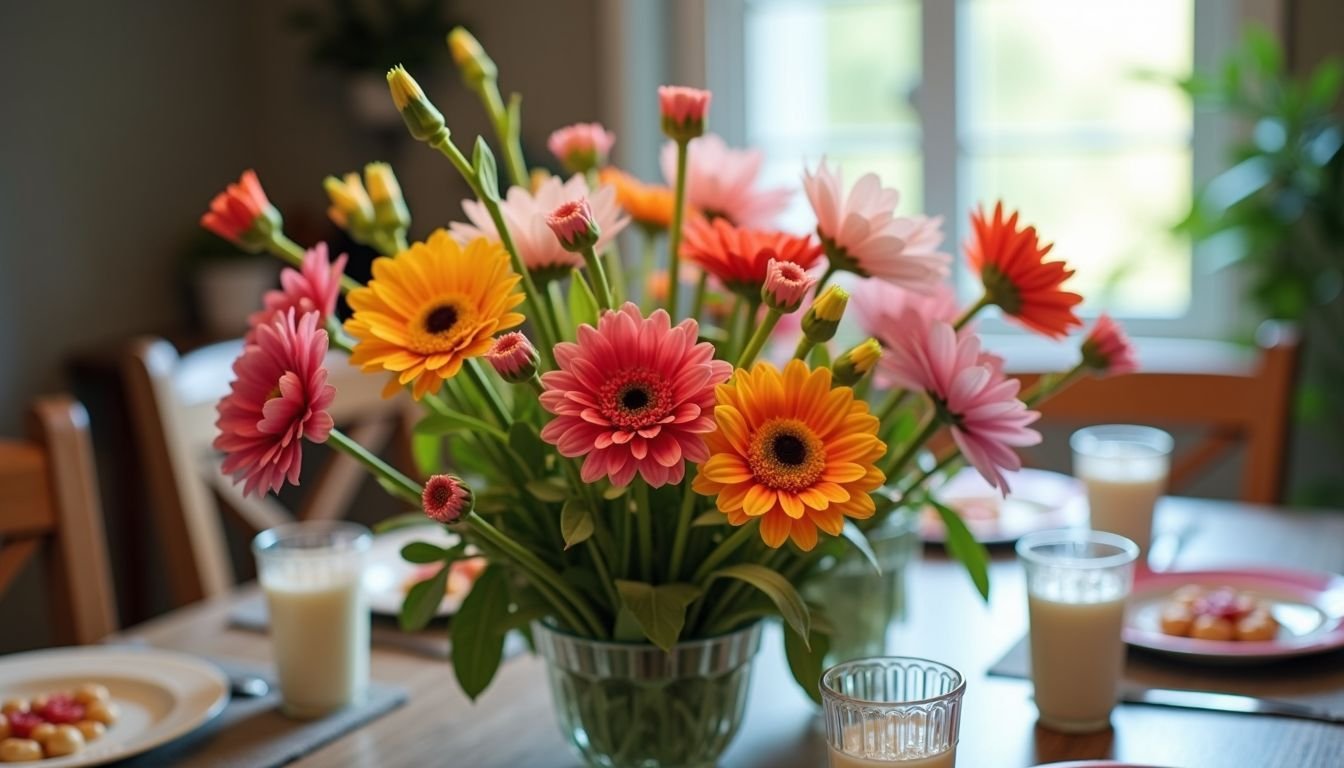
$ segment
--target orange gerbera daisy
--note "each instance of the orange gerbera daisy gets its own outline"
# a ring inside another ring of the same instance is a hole
[[[822,246],[809,235],[795,236],[784,232],[756,230],[736,227],[724,218],[709,220],[697,218],[687,222],[681,247],[682,257],[706,270],[731,290],[752,300],[759,300],[770,260],[795,263],[804,270],[810,269],[822,256]]]
[[[647,184],[615,167],[608,166],[601,169],[599,174],[600,184],[615,187],[618,204],[630,215],[635,222],[646,229],[665,230],[669,227],[673,215],[674,199],[673,190],[666,186]]]
[[[443,381],[457,374],[465,360],[487,353],[496,332],[518,326],[524,321],[523,315],[510,311],[525,299],[515,288],[521,278],[511,270],[508,257],[501,244],[480,236],[461,246],[442,228],[423,243],[417,243],[395,257],[374,259],[369,285],[351,291],[346,299],[354,312],[344,329],[358,340],[349,360],[367,372],[386,370],[395,374],[384,389],[383,397],[390,397],[403,386],[413,384],[412,394],[417,401],[427,393],[438,391]]]
[[[877,436],[879,421],[849,387],[833,387],[830,369],[809,370],[804,362],[792,359],[781,372],[768,362],[757,363],[751,371],[739,370],[731,382],[717,386],[714,418],[718,429],[705,437],[711,456],[702,464],[692,486],[697,493],[716,496],[717,506],[734,526],[759,517],[762,540],[776,549],[789,537],[801,549],[810,550],[818,543],[817,529],[839,536],[846,517],[864,519],[874,515],[875,503],[869,494],[882,486],[886,476],[873,464],[885,454],[886,446]]]
[[[973,236],[965,245],[969,262],[980,274],[985,290],[985,302],[999,307],[1006,314],[1029,328],[1051,338],[1062,338],[1074,327],[1083,326],[1073,308],[1083,300],[1078,294],[1062,290],[1060,285],[1075,273],[1061,261],[1043,261],[1054,244],[1041,244],[1034,226],[1018,229],[1018,213],[1014,212],[1006,221],[1001,201],[995,205],[993,221],[987,221],[982,208],[972,213]]]

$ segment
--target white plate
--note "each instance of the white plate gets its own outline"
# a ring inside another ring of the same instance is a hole
[[[216,667],[194,657],[167,651],[90,646],[49,649],[0,657],[0,698],[27,697],[73,688],[86,682],[105,685],[119,710],[119,719],[105,734],[74,755],[21,764],[47,768],[70,768],[101,765],[145,752],[192,732],[219,714],[230,699],[227,677]]]
[[[1085,490],[1081,482],[1071,476],[1049,471],[1026,468],[1004,474],[1013,492],[1006,499],[973,469],[965,468],[956,474],[937,491],[938,500],[959,512],[973,536],[983,544],[1008,544],[1033,531],[1080,526],[1086,523]],[[943,543],[947,532],[935,510],[929,508],[922,513],[919,524],[920,537],[926,542]]]
[[[375,536],[369,551],[364,583],[371,611],[379,615],[397,616],[400,612],[408,586],[424,578],[417,578],[417,571],[423,567],[405,561],[399,553],[405,545],[415,541],[424,541],[446,549],[458,543],[458,536],[437,525],[429,524],[394,530]],[[466,590],[446,594],[435,615],[442,617],[456,612],[465,596]]]

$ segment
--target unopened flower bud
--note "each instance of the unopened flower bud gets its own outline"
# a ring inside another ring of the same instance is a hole
[[[808,340],[815,344],[822,344],[833,338],[838,328],[840,320],[847,306],[849,295],[843,288],[833,284],[827,287],[813,302],[801,321],[802,330]]]
[[[539,364],[539,353],[523,333],[514,331],[497,337],[486,355],[488,361],[501,378],[511,383],[519,383],[529,380],[536,374]]]
[[[330,175],[323,180],[324,189],[327,193],[331,204],[328,210],[329,218],[338,226],[351,232],[355,239],[362,241],[362,236],[373,225],[374,207],[358,173],[348,173],[342,180]]]
[[[410,222],[410,214],[405,202],[401,189],[391,166],[386,163],[378,162],[366,164],[364,171],[365,184],[374,209],[376,225],[384,229],[394,231],[408,229]]]
[[[586,197],[573,201],[564,203],[553,211],[547,218],[547,223],[565,249],[572,252],[582,252],[595,246],[602,234]]]
[[[427,517],[442,524],[452,524],[458,522],[473,510],[473,492],[461,479],[451,475],[435,475],[428,480],[422,492],[422,502],[424,511]]]
[[[215,196],[210,205],[210,210],[202,216],[201,223],[203,227],[249,252],[258,253],[265,249],[277,233],[281,232],[282,222],[280,213],[269,201],[254,171],[250,169],[244,172],[237,183],[229,184],[224,191]]]
[[[450,32],[447,39],[448,46],[453,59],[467,85],[473,89],[478,88],[486,81],[491,81],[497,79],[497,69],[495,64],[485,52],[477,39],[463,27],[457,27]]]
[[[665,135],[677,142],[682,143],[703,135],[709,106],[712,95],[710,91],[682,86],[659,86],[658,91],[662,129]]]
[[[838,386],[853,386],[865,375],[875,367],[882,354],[881,346],[875,338],[869,338],[844,353],[834,361],[832,368],[834,384]]]
[[[773,257],[772,252],[768,263],[765,281],[762,287],[761,296],[765,304],[772,309],[785,314],[791,313],[799,309],[807,293],[817,280],[807,273],[805,269],[792,261],[781,261]]]
[[[549,150],[570,173],[584,173],[605,165],[611,148],[615,141],[615,136],[598,123],[579,123],[556,130],[550,135],[547,145]]]
[[[449,134],[443,116],[435,106],[428,100],[420,86],[402,66],[398,65],[387,72],[387,80],[394,103],[403,118],[412,136],[419,140],[434,145],[447,138]]]

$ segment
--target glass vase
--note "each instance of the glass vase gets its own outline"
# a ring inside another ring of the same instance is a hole
[[[911,510],[898,509],[877,528],[867,533],[867,538],[881,569],[880,574],[862,553],[850,546],[844,556],[825,562],[803,588],[808,600],[825,607],[826,615],[834,630],[826,660],[827,666],[853,659],[886,655],[890,652],[888,638],[892,629],[902,624],[906,616],[908,595],[907,570],[919,556],[920,542],[915,523],[915,515]]]
[[[747,702],[751,664],[760,644],[761,627],[759,623],[720,637],[679,643],[669,653],[649,644],[606,642],[577,637],[539,622],[532,624],[536,652],[547,661],[549,682],[560,726],[569,742],[588,765],[606,768],[697,768],[714,766],[739,729]]]

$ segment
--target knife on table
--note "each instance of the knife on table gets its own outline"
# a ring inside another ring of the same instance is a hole
[[[1303,719],[1340,724],[1344,724],[1344,713],[1336,713],[1320,707],[1285,701],[1222,693],[1152,688],[1128,688],[1121,691],[1121,700],[1129,703],[1246,714],[1253,714]]]

